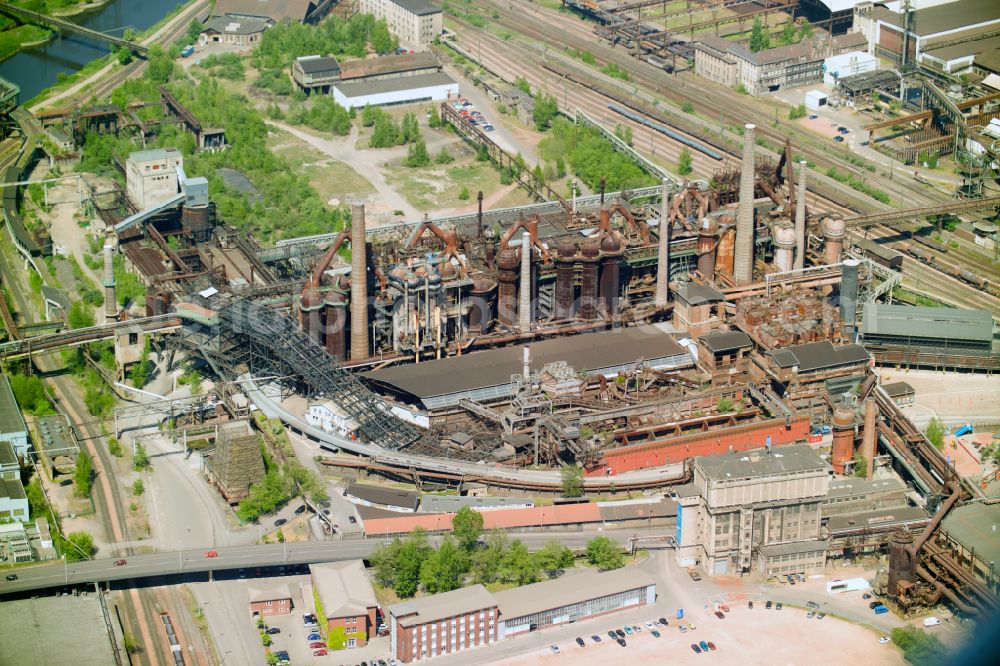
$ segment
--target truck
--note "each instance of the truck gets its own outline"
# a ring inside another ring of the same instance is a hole
[[[194,49],[193,45],[186,45],[181,51],[180,55],[185,58],[189,57],[194,53]]]
[[[961,437],[965,435],[970,434],[974,431],[973,426],[969,424],[966,424],[957,429],[954,434],[955,437]]]

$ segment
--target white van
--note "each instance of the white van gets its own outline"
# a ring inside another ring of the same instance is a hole
[[[931,616],[923,620],[923,626],[926,627],[936,626],[941,624],[941,622],[938,618]]]

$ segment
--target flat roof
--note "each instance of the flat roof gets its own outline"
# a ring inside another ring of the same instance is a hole
[[[968,549],[976,552],[977,557],[986,562],[1000,562],[1000,539],[996,536],[1000,528],[1000,504],[987,504],[978,502],[955,508],[943,521],[942,528],[953,539]]]
[[[388,506],[396,506],[412,510],[416,510],[420,498],[419,493],[402,489],[369,485],[351,482],[345,490],[345,494],[365,501]]]
[[[340,66],[335,57],[327,57],[305,57],[296,59],[296,63],[305,74],[312,74],[329,71],[340,72]]]
[[[435,595],[410,599],[388,607],[388,613],[397,619],[402,627],[408,627],[444,619],[496,607],[497,603],[493,595],[481,584],[470,586]]]
[[[961,0],[961,3],[948,3],[920,9],[913,12],[913,33],[921,37],[990,21],[1000,20],[1000,5],[994,0]],[[876,5],[874,17],[900,29],[905,23],[904,15]]]
[[[769,352],[769,354],[782,369],[797,366],[800,373],[827,369],[845,365],[850,365],[866,363],[870,360],[870,355],[862,346],[852,344],[835,347],[829,340],[791,346]]]
[[[0,479],[0,498],[19,499],[26,499],[24,487],[19,479]]]
[[[481,512],[484,530],[567,525],[578,525],[602,522],[602,515],[598,503],[586,503],[520,508],[498,508]],[[369,535],[410,533],[419,527],[434,532],[447,531],[452,529],[453,513],[398,514],[388,517],[370,518],[364,519],[364,531]]]
[[[698,340],[703,343],[710,350],[715,353],[731,351],[752,346],[751,338],[745,333],[741,331],[730,331],[726,332],[715,332],[703,335]]]
[[[974,310],[955,308],[917,307],[872,303],[865,307],[862,322],[862,332],[864,336],[877,335],[938,339],[942,338],[968,340],[991,344],[993,336],[993,325],[991,313],[987,310]]]
[[[498,387],[497,396],[509,395],[511,375],[520,375],[523,371],[523,346],[512,346],[415,364],[402,365],[363,373],[364,377],[380,387],[434,406],[457,403],[458,399],[431,399]],[[672,337],[654,324],[549,339],[530,345],[532,368],[537,369],[556,361],[564,361],[577,371],[592,374],[636,363],[640,359],[651,362],[661,359],[673,359],[672,365],[690,365],[690,356]]]
[[[725,298],[722,293],[710,286],[696,284],[686,283],[679,286],[675,291],[675,295],[691,305],[698,305],[723,301]]]
[[[168,158],[183,157],[178,149],[174,148],[155,148],[138,151],[134,151],[129,154],[127,159],[136,162],[143,162],[157,160],[164,160]]]
[[[915,390],[909,383],[900,381],[881,385],[881,388],[892,398],[911,395],[915,395]]]
[[[607,522],[613,522],[623,520],[635,520],[676,517],[677,513],[677,503],[669,498],[656,502],[639,501],[635,502],[601,502],[597,503],[602,519]]]
[[[874,511],[845,514],[830,517],[827,526],[830,533],[866,528],[877,528],[885,526],[890,527],[910,523],[928,521],[928,516],[924,510],[917,507],[906,506],[881,509]]]
[[[77,666],[105,666],[116,662],[99,600],[94,594],[83,596],[43,596],[30,599],[5,601],[0,604],[0,624],[7,639],[0,641],[0,664],[73,664]],[[117,623],[112,623],[118,646],[122,645],[123,637]]]
[[[251,603],[257,602],[272,601],[282,599],[292,599],[292,595],[290,587],[287,583],[272,583],[256,581],[248,587],[248,596]]]
[[[656,584],[655,579],[644,571],[635,567],[629,567],[605,572],[589,569],[578,572],[568,573],[560,578],[497,592],[494,596],[502,618],[507,621],[540,612],[577,604],[623,592],[647,587]]]
[[[414,90],[444,85],[456,84],[453,78],[443,72],[437,72],[392,78],[367,81],[345,81],[341,70],[341,81],[333,86],[346,97],[350,98],[408,90]]]
[[[346,81],[351,79],[406,72],[429,68],[440,68],[441,64],[436,55],[429,50],[411,54],[387,55],[357,60],[346,61],[340,64],[342,81]]]
[[[359,559],[339,562],[315,563],[309,565],[313,585],[320,598],[327,617],[344,617],[366,615],[369,608],[375,608],[378,604],[372,585],[365,570],[364,563]]]
[[[11,466],[19,468],[19,464],[18,459],[14,450],[13,445],[10,441],[4,440],[0,442],[0,466],[6,467]]]
[[[829,481],[828,497],[836,497],[877,492],[885,492],[897,490],[906,490],[906,485],[898,479],[874,479],[870,480],[857,478],[846,478]]]
[[[420,508],[421,512],[455,512],[464,507],[488,510],[502,508],[522,508],[535,506],[532,498],[510,497],[490,497],[422,495]]]
[[[714,456],[702,456],[695,458],[695,465],[700,468],[708,479],[714,481],[721,480],[760,477],[811,471],[825,471],[829,465],[807,444],[797,444],[771,448],[769,453],[764,449],[742,452],[737,452]]]
[[[789,543],[765,545],[759,546],[759,551],[767,557],[771,557],[789,554],[798,554],[819,551],[825,551],[829,545],[829,540],[810,540],[808,541],[800,541]]]
[[[275,21],[287,18],[299,21],[303,21],[318,2],[314,0],[217,0],[212,15],[222,15],[226,14],[265,17]]]
[[[693,483],[687,483],[675,487],[671,490],[677,497],[682,498],[697,497],[701,495],[700,489]]]
[[[418,16],[429,15],[442,12],[441,8],[435,6],[426,0],[389,0],[395,4]]]
[[[8,434],[27,433],[27,428],[20,409],[17,403],[7,375],[3,375],[0,381],[0,434]]]

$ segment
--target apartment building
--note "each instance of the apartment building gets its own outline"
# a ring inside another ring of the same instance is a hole
[[[427,0],[360,0],[360,11],[386,20],[390,32],[397,37],[402,44],[409,46],[417,46],[431,43],[443,31],[443,15],[441,9],[433,5]]]

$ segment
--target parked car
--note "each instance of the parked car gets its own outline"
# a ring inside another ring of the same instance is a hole
[[[127,564],[127,560],[123,559],[119,559],[114,562],[115,566],[124,566]]]
[[[689,576],[695,581],[700,581],[701,577],[697,570],[693,567],[689,567],[688,572]]]
[[[687,629],[685,625],[681,624],[680,626],[679,624],[679,630],[682,634],[687,632]]]
[[[726,604],[722,604],[720,608],[721,608],[722,611],[726,613],[730,612],[730,608]]]
[[[279,662],[289,662],[289,656],[287,651],[282,650],[275,652],[276,657],[278,658]]]
[[[644,626],[648,629],[652,631],[655,627],[655,625],[651,622],[648,621],[644,623]]]
[[[725,614],[721,611],[717,610],[714,614],[719,619],[725,619]]]
[[[597,635],[592,635],[591,638],[593,642],[598,643],[602,642],[601,636]]]
[[[789,584],[794,586],[796,582],[794,577],[793,576],[789,574],[787,577],[787,581]]]
[[[806,606],[813,609],[817,609],[820,607],[819,606],[816,602],[810,601],[806,603]]]
[[[205,557],[208,558],[217,558],[218,554],[217,550],[210,550],[205,553]]]
[[[840,135],[838,135],[834,137],[833,138],[834,141],[840,143],[844,142],[844,137]]]
[[[751,600],[749,601],[748,602],[748,609],[753,609],[754,607],[753,601]]]
[[[703,651],[708,651],[709,649],[708,645],[706,641],[703,640],[699,642],[699,645]]]
[[[811,610],[807,614],[807,618],[809,619],[813,618],[816,614],[816,612]]]
[[[626,634],[630,635],[634,633],[633,629],[629,626],[625,626],[624,629],[625,634]]]
[[[352,524],[356,524],[357,522],[356,518],[352,515],[349,515],[348,518],[350,523]]]
[[[322,636],[320,634],[313,632],[314,633],[310,633],[307,637],[307,640],[312,641],[317,641],[322,640]]]
[[[772,602],[771,600],[767,600],[765,608],[767,609],[771,609],[772,607]]]
[[[689,622],[687,624],[687,628],[692,631],[693,631],[697,628],[696,627],[693,623]]]
[[[287,523],[287,519],[282,518],[278,518],[274,523],[274,527],[279,527]]]
[[[300,506],[296,508],[294,512],[296,514],[294,515],[299,515],[305,512],[307,507],[305,506],[307,505],[300,505]]]
[[[658,620],[658,622],[663,626],[668,626],[668,622],[666,618],[661,616]]]
[[[18,580],[18,578],[17,574],[9,574],[5,577],[7,581],[12,582]]]
[[[883,636],[879,638],[879,643],[881,644],[885,644],[889,643],[891,639],[890,638],[889,636]]]
[[[280,628],[276,627],[271,627],[266,629],[266,633],[270,635],[276,635],[281,633]]]
[[[622,647],[626,647],[627,645],[626,641],[622,638],[617,638],[617,643]]]
[[[616,634],[617,638],[625,638],[626,634],[625,632],[620,629],[617,629],[613,631]]]
[[[617,632],[613,630],[612,631],[608,631],[607,634],[612,640],[618,639]]]
[[[782,604],[781,602],[777,602],[775,607],[777,608],[775,609],[780,611],[782,608]]]
[[[837,131],[841,134],[847,134],[851,131],[848,128],[844,127],[839,127]]]
[[[714,651],[715,650],[717,649],[715,645],[712,641],[708,641],[708,643],[707,644],[709,649]]]
[[[810,114],[808,117],[809,120],[814,120],[818,118],[818,115],[814,114]]]
[[[641,633],[643,630],[641,626],[637,625],[632,625],[632,628],[635,633]]]
[[[862,598],[865,600],[871,599],[872,597],[873,596],[869,593],[864,593]]]
[[[316,649],[325,648],[326,646],[323,642],[319,641],[314,641],[309,644],[310,649]]]
[[[691,643],[691,648],[696,654],[700,654],[702,651],[698,644]]]
[[[560,653],[560,648],[556,645],[551,645],[550,648],[553,653],[558,654]]]
[[[823,612],[820,612],[817,616],[817,619],[822,619],[827,615]]]
[[[658,638],[662,637],[661,636],[660,632],[654,629],[650,632],[654,637]]]
[[[487,132],[491,132],[495,130],[494,126],[490,124],[483,125],[483,129]]]
[[[873,609],[879,605],[880,605],[880,602],[876,601],[873,601],[869,603],[869,608],[872,609]]]
[[[575,638],[577,644],[582,647],[585,647],[586,644],[583,638],[579,637]]]
[[[313,651],[313,656],[318,657],[322,656],[326,656],[328,653],[326,649],[318,649]]]

